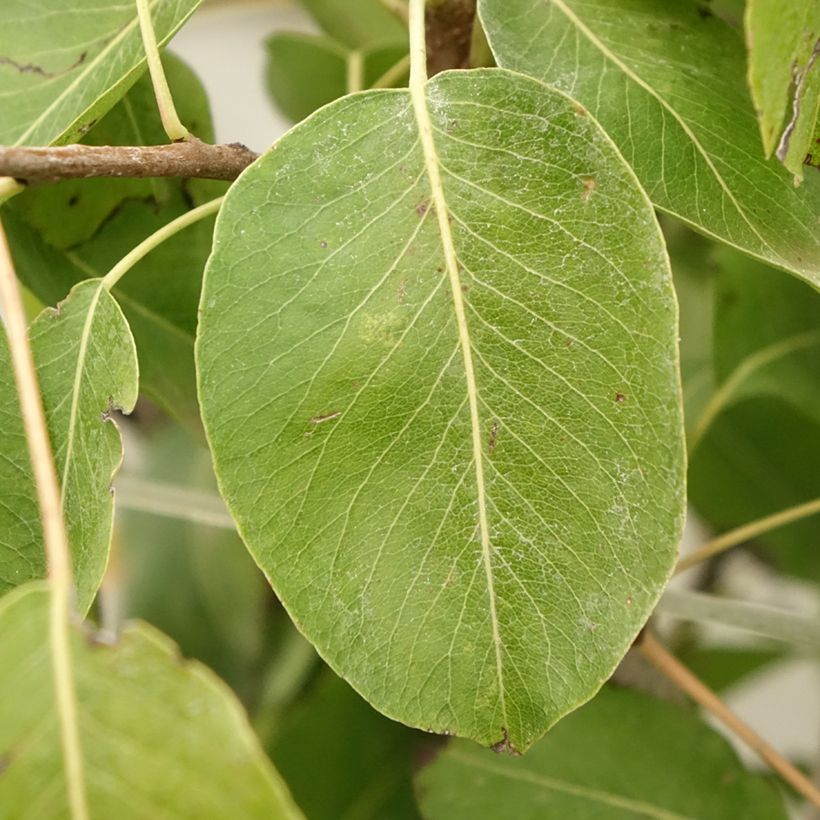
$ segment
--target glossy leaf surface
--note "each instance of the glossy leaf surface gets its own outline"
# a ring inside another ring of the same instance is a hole
[[[557,719],[593,695],[631,643],[656,600],[674,560],[683,503],[681,425],[675,310],[666,255],[652,209],[624,162],[595,122],[571,100],[531,79],[502,70],[443,73],[415,92],[387,91],[356,95],[326,107],[289,133],[235,183],[217,222],[214,251],[206,271],[197,349],[201,403],[221,488],[245,541],[297,623],[331,665],[381,711],[412,725],[525,749]]]
[[[466,742],[456,741],[416,777],[423,813],[428,820],[470,820],[477,817],[492,817],[501,820],[539,820],[543,818],[605,818],[609,820],[634,820],[639,817],[660,820],[720,820],[738,816],[751,820],[785,820],[787,815],[783,801],[769,781],[746,772],[726,741],[700,721],[697,713],[626,690],[605,689],[590,703],[553,730],[523,758],[495,755]]]
[[[526,72],[568,93],[592,111],[621,150],[656,206],[686,221],[699,230],[820,286],[820,179],[809,178],[796,190],[791,175],[774,159],[764,159],[755,114],[745,82],[745,50],[741,36],[707,9],[691,0],[479,0],[479,10],[498,64]]]
[[[116,103],[144,69],[145,62],[135,3],[118,0],[42,0],[34,4],[27,0],[4,0],[0,6],[0,98],[4,112],[0,124],[0,144],[40,145],[69,143],[76,140]],[[159,44],[168,40],[199,4],[200,0],[154,0],[148,4]]]
[[[129,327],[116,302],[96,279],[78,285],[57,309],[46,309],[32,325],[30,336],[54,455],[73,560],[78,609],[86,612],[100,583],[107,562],[113,518],[112,478],[123,457],[119,432],[107,416],[114,407],[130,413],[137,399],[138,377],[136,353]],[[5,339],[0,360],[2,404],[8,425],[0,443],[0,496],[3,500],[3,540],[0,553],[4,589],[45,575],[45,559],[35,491]]]
[[[296,819],[302,816],[260,748],[231,692],[205,666],[181,660],[173,643],[147,624],[128,625],[114,646],[74,630],[71,644],[84,784],[90,816],[140,820],[149,817],[198,820],[232,818]],[[39,585],[13,592],[0,601],[0,757],[4,764],[0,779],[0,802],[7,817],[33,816],[60,819],[69,817],[50,657],[48,651],[48,591]]]

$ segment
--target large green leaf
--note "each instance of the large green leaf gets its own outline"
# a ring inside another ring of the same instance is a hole
[[[121,97],[144,69],[145,59],[135,3],[118,0],[43,0],[33,3],[28,0],[4,0],[0,5],[0,103],[4,112],[0,123],[0,144],[42,145],[74,142]],[[166,42],[196,8],[201,0],[154,0],[148,4],[159,44]]]
[[[78,608],[83,612],[89,607],[103,575],[107,561],[113,517],[112,477],[122,459],[121,441],[115,425],[107,417],[114,407],[129,413],[137,400],[138,380],[136,352],[129,327],[116,302],[97,279],[77,285],[66,300],[55,309],[46,309],[32,325],[30,336],[59,479],[74,568]],[[3,500],[3,543],[0,552],[0,564],[3,568],[2,591],[45,574],[45,558],[31,467],[27,457],[6,342],[0,352],[0,386],[3,390],[2,405],[6,423],[0,449],[0,490]]]
[[[689,222],[695,228],[820,286],[820,180],[811,178],[796,190],[791,175],[774,159],[764,160],[755,115],[745,83],[744,47],[740,35],[693,0],[479,0],[479,10],[498,64],[524,71],[570,94],[593,112],[629,161],[656,206]]]
[[[235,183],[220,216],[204,283],[197,351],[201,402],[220,487],[245,540],[295,620],[335,670],[383,712],[412,725],[525,749],[561,716],[592,696],[622,657],[656,600],[674,560],[683,503],[681,419],[676,343],[676,312],[665,250],[651,207],[629,169],[595,121],[564,95],[522,75],[494,69],[444,73],[414,91],[367,91],[327,106],[290,132]]]
[[[368,88],[381,79],[407,55],[407,43],[381,45],[359,50],[350,50],[326,36],[284,32],[277,32],[266,41],[267,56],[266,79],[268,88],[277,106],[291,121],[300,121],[320,107],[350,92]],[[406,66],[388,86],[394,86],[408,79]]]
[[[406,38],[406,32],[400,21],[377,0],[300,0],[326,33],[336,40],[354,49],[378,43],[400,40]]]
[[[225,192],[225,183],[201,180],[92,179],[65,181],[57,185],[28,189],[4,207],[4,220],[17,272],[23,282],[46,304],[56,304],[77,282],[102,275],[142,240],[190,208]],[[129,273],[113,291],[132,327],[140,357],[142,390],[190,428],[199,429],[193,357],[193,344],[202,271],[211,247],[212,218],[188,227],[185,232],[163,243]],[[84,138],[84,143],[100,145],[138,145],[163,143],[165,138],[149,76],[143,76],[126,95]],[[164,61],[169,84],[178,102],[178,112],[185,126],[202,140],[212,141],[213,133],[206,95],[196,75],[179,60],[167,54]]]
[[[658,820],[785,820],[788,816],[782,798],[765,778],[747,773],[726,741],[700,721],[695,711],[652,699],[628,690],[605,689],[589,704],[561,724],[523,758],[497,756],[464,741],[456,741],[416,777],[423,815],[430,820],[457,820],[490,817],[500,820],[538,820],[542,818],[628,820],[651,818]]]
[[[202,665],[182,661],[171,641],[145,624],[128,625],[114,645],[73,629],[71,648],[83,773],[90,817],[141,820],[150,817],[196,820],[234,818],[269,820],[302,816],[264,755],[229,689]],[[0,603],[0,794],[4,817],[68,818],[64,765],[55,701],[54,680],[49,652],[48,591],[39,584],[10,593]]]
[[[804,159],[811,151],[820,103],[820,3],[812,1],[795,3],[791,0],[748,0],[745,15],[746,36],[749,48],[748,78],[753,101],[757,110],[760,130],[766,155],[770,156],[776,146],[778,156],[799,179],[803,176],[802,166]],[[788,105],[792,109],[786,117]]]

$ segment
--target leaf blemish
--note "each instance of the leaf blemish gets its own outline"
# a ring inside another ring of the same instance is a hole
[[[428,199],[424,199],[416,206],[415,211],[419,217],[423,217],[427,212],[430,206],[430,203]]]
[[[596,185],[596,179],[592,176],[583,177],[583,189],[581,195],[581,199],[583,202],[587,202],[594,192]]]
[[[498,754],[505,753],[518,757],[520,754],[511,743],[509,739],[509,734],[507,728],[502,728],[502,739],[490,747],[492,751]]]
[[[332,411],[327,413],[314,416],[308,421],[314,425],[318,425],[328,421],[334,420],[342,415],[342,411]]]
[[[626,401],[626,396],[624,394],[620,392],[616,392],[615,395],[615,399],[616,403],[622,404]]]
[[[488,445],[488,452],[492,455],[496,449],[498,437],[499,427],[499,423],[497,420],[492,423]]]

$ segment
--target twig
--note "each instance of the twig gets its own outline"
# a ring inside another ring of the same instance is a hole
[[[88,820],[89,815],[83,770],[83,761],[79,733],[76,693],[71,660],[70,627],[71,601],[73,593],[71,554],[61,504],[61,494],[54,461],[20,293],[5,235],[0,224],[0,300],[4,313],[5,325],[26,440],[34,477],[41,519],[50,586],[49,631],[54,689],[65,769],[65,781],[71,816],[75,820]]]
[[[769,531],[801,519],[820,513],[820,498],[780,511],[743,525],[707,542],[682,558],[675,569],[675,574],[679,573],[716,555],[732,547],[750,540]]]
[[[136,0],[137,9],[142,39],[157,104],[164,130],[171,142],[189,139],[190,135],[178,116],[163,68],[147,0]]]
[[[651,633],[646,632],[637,645],[642,654],[658,669],[694,700],[719,720],[737,737],[749,746],[765,762],[799,793],[807,799],[812,805],[820,807],[820,790],[804,775],[780,754],[749,726],[730,710],[727,705],[704,684],[686,667],[671,654],[663,646]]]
[[[239,143],[224,145],[211,145],[192,138],[188,141],[159,146],[99,146],[73,145],[58,147],[0,147],[0,177],[10,177],[26,184],[54,183],[63,179],[102,177],[192,177],[225,180],[233,180],[259,156]]]

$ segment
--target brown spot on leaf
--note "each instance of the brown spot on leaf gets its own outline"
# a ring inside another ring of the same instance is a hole
[[[311,424],[316,425],[338,418],[342,415],[342,411],[332,411],[330,412],[314,416],[309,421]]]
[[[615,392],[615,401],[620,404],[624,403],[626,399],[626,397],[623,393],[619,392]]]
[[[488,451],[491,456],[494,452],[497,445],[499,428],[499,424],[498,420],[495,420],[492,425],[489,438],[488,445]]]
[[[582,179],[583,187],[581,195],[581,200],[585,202],[589,200],[595,190],[596,184],[595,176],[587,176]]]
[[[490,747],[495,753],[506,753],[515,756],[520,756],[520,754],[511,743],[509,739],[509,734],[507,728],[502,728],[502,739]]]
[[[577,115],[584,117],[586,117],[588,113],[586,108],[578,102],[574,102],[574,109]]]
[[[427,212],[430,206],[429,199],[424,199],[416,206],[415,211],[419,217],[423,217]]]

